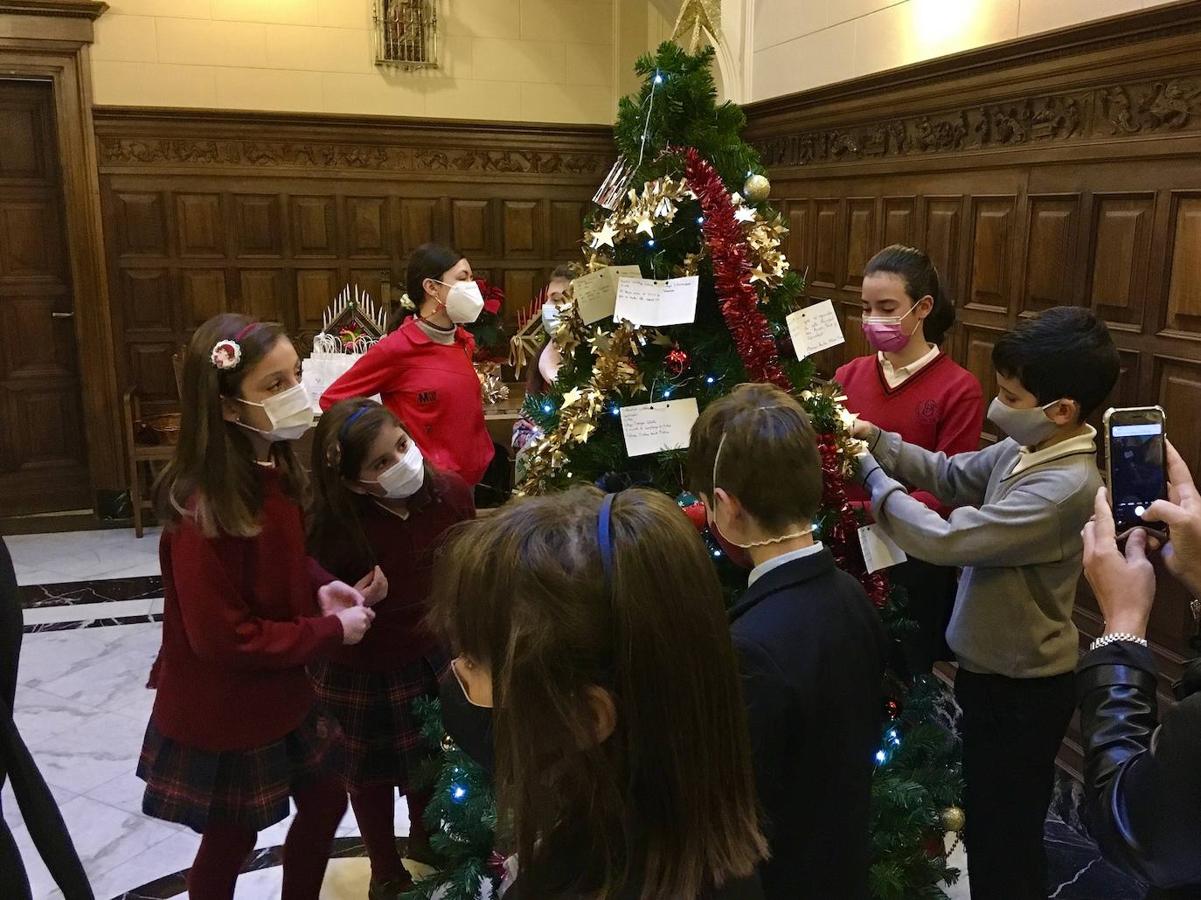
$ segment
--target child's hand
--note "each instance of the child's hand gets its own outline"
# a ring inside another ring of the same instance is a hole
[[[1165,523],[1169,526],[1171,539],[1161,552],[1169,570],[1195,596],[1201,596],[1201,498],[1186,465],[1174,447],[1168,442],[1166,449],[1169,499],[1155,501],[1143,516],[1144,521]]]
[[[1144,638],[1155,597],[1156,581],[1154,569],[1146,557],[1147,533],[1143,528],[1135,529],[1126,540],[1124,556],[1117,546],[1114,521],[1106,489],[1102,486],[1096,494],[1094,516],[1083,528],[1084,551],[1083,556],[1085,576],[1097,600],[1105,621],[1105,633],[1125,633]]]
[[[377,565],[374,569],[361,579],[354,586],[362,595],[365,606],[373,606],[388,596],[389,583],[381,568]]]
[[[873,424],[857,416],[855,416],[849,427],[850,433],[853,438],[860,440],[870,440],[873,435],[875,428]]]
[[[357,644],[362,640],[369,628],[375,615],[373,610],[363,606],[351,606],[335,613],[341,624],[343,633],[343,644],[347,646]]]
[[[317,596],[319,607],[324,615],[332,615],[350,607],[361,606],[365,604],[364,597],[359,591],[340,581],[333,581],[318,589]]]

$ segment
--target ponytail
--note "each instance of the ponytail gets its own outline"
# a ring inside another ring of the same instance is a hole
[[[941,344],[947,332],[954,326],[956,319],[954,302],[945,291],[937,269],[927,254],[915,248],[894,244],[878,252],[866,265],[863,277],[881,273],[894,274],[903,280],[910,302],[915,302],[928,295],[933,298],[933,308],[923,322],[924,334],[927,340],[937,345]]]

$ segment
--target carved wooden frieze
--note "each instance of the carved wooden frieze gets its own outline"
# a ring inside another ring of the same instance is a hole
[[[391,146],[284,142],[278,141],[226,140],[110,137],[101,136],[99,143],[101,165],[191,165],[293,169],[344,169],[404,173],[476,173],[487,174],[597,176],[607,170],[612,161],[610,157],[597,153],[501,149],[497,150],[457,148],[440,150]]]
[[[867,125],[766,136],[753,141],[766,166],[800,166],[809,164],[979,150],[1120,136],[1139,136],[1175,131],[1201,131],[1201,76],[1120,85],[979,105],[951,112],[891,119]]]

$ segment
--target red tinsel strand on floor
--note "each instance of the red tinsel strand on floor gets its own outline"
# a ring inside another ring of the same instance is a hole
[[[692,147],[684,151],[686,181],[697,197],[703,213],[703,234],[713,265],[715,285],[721,311],[750,381],[771,383],[791,392],[793,385],[780,365],[775,340],[767,319],[759,308],[757,290],[746,280],[751,270],[748,255],[749,247],[740,225],[734,216],[735,211],[728,189],[714,168]]]
[[[847,497],[839,443],[835,434],[819,434],[818,443],[822,463],[823,487],[822,508],[829,510],[830,519],[824,536],[839,567],[859,580],[874,605],[880,610],[886,605],[890,591],[889,580],[882,572],[868,573],[858,538],[859,520]]]

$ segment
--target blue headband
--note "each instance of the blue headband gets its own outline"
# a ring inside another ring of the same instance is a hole
[[[613,562],[613,552],[611,540],[612,508],[616,495],[611,493],[606,495],[599,510],[597,526],[598,532],[598,540],[601,556],[602,565],[607,583],[612,580]]]
[[[347,436],[348,430],[359,417],[374,406],[364,405],[355,410],[344,422],[339,431],[339,442],[344,442]]]

